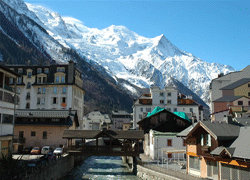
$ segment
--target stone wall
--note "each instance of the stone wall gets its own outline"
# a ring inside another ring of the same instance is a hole
[[[39,169],[36,171],[35,171],[27,177],[22,179],[25,180],[56,180],[61,178],[67,174],[74,166],[74,157],[72,156],[68,156],[60,158],[56,161],[49,163],[48,166],[44,166]]]
[[[142,179],[149,180],[149,179],[152,180],[181,180],[178,178],[174,178],[176,177],[171,176],[161,173],[151,170],[147,168],[145,168],[139,165],[137,165],[137,176]]]

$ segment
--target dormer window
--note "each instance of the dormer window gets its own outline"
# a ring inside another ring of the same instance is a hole
[[[65,72],[65,68],[63,67],[57,67],[57,72]]]
[[[28,72],[28,78],[31,78],[32,74],[32,72]]]
[[[59,83],[59,76],[56,76],[55,82],[58,83]]]
[[[44,72],[47,74],[49,73],[49,68],[45,68]]]
[[[22,74],[23,73],[23,69],[21,68],[19,68],[18,71],[19,74]]]
[[[38,68],[37,71],[38,74],[42,73],[42,69],[40,68]]]
[[[30,89],[31,87],[31,83],[29,81],[27,84],[27,89]]]
[[[65,77],[63,75],[61,78],[61,83],[65,83]]]

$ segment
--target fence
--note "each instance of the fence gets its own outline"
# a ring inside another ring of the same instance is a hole
[[[154,163],[150,162],[145,162],[138,159],[137,160],[137,164],[145,168],[147,168],[156,172],[157,172],[178,178],[184,180],[204,180],[208,178],[201,178],[190,175],[185,172],[179,170],[173,169],[169,167],[168,168],[166,167],[161,166],[163,165],[158,165]]]

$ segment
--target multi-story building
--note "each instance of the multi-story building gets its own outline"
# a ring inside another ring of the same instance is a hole
[[[93,111],[89,113],[85,116],[83,118],[84,125],[83,129],[86,130],[101,130],[101,125],[102,127],[103,123],[107,124],[107,129],[111,129],[111,120],[108,114],[103,114],[99,111],[95,110],[97,111]]]
[[[63,136],[64,130],[69,129],[75,130],[79,126],[79,122],[77,116],[77,112],[70,109],[68,110],[57,110],[25,109],[20,110],[16,110],[15,126],[14,131],[14,139],[13,143],[14,147],[14,152],[21,152],[24,147],[28,148],[33,147],[38,147],[49,146],[53,148],[62,147],[67,147],[67,140],[62,138]]]
[[[234,83],[238,81],[240,82],[244,82],[246,81],[239,81],[241,80],[250,77],[250,65],[248,65],[248,66],[240,71],[234,72],[224,75],[212,80],[212,81],[210,84],[210,107],[211,113],[215,112],[214,106],[213,105],[213,101],[220,98],[224,96],[228,96],[228,95],[232,96],[232,89],[224,89],[225,88],[223,87],[229,86],[228,88],[230,88],[230,86],[229,85]],[[240,86],[238,86],[239,89],[236,88],[234,92],[233,90],[234,96],[245,96],[249,97],[248,83],[246,82],[244,85],[244,83]],[[223,91],[223,89],[224,90],[224,94]],[[240,91],[240,95],[239,93]]]
[[[151,87],[150,90],[150,94],[144,94],[138,99],[134,102],[133,109],[133,128],[137,128],[138,127],[137,123],[157,106],[165,109],[171,112],[185,112],[191,120],[193,116],[198,121],[204,120],[203,119],[203,107],[197,103],[197,102],[192,99],[192,96],[186,96],[180,93],[173,87],[166,87],[162,90],[158,87]]]
[[[80,124],[80,128],[83,128],[83,123],[82,119],[84,114],[84,98],[85,92],[83,88],[83,81],[81,78],[81,72],[73,61],[69,61],[69,64],[64,64],[44,66],[32,65],[33,66],[19,65],[8,65],[7,67],[16,72],[22,75],[17,81],[17,92],[20,96],[20,100],[18,104],[18,109],[36,109],[47,110],[45,109],[54,110],[70,110],[68,109],[76,110],[79,120]],[[10,78],[10,83],[13,82]]]
[[[112,111],[111,120],[112,120],[112,124],[111,129],[114,130],[123,130],[123,124],[126,124],[126,128],[125,127],[124,125],[124,129],[127,129],[128,129],[128,128],[130,124],[132,119],[130,114],[128,112],[120,110],[119,111],[115,110],[116,111]]]
[[[0,65],[0,156],[1,158],[2,154],[7,155],[10,149],[11,151],[12,149],[13,140],[12,142],[14,126],[14,116],[16,107],[15,103],[16,103],[15,99],[17,99],[16,92],[15,94],[15,89],[11,87],[9,83],[16,84],[16,80],[19,75],[5,67]]]

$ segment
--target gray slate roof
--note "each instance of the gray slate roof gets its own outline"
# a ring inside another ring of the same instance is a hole
[[[24,109],[26,110],[16,110],[15,115],[16,113],[16,117],[35,117],[40,118],[38,117],[45,118],[57,118],[55,117],[61,118],[65,118],[69,116],[70,114],[70,116],[74,116],[76,113],[76,111],[75,110],[71,110],[71,112],[69,115],[69,110],[48,110],[26,109],[28,110]]]
[[[224,96],[222,97],[217,99],[212,102],[231,102],[236,100],[244,96]]]
[[[243,158],[250,159],[250,152],[249,154],[250,146],[250,127],[246,126],[245,127],[241,127],[240,130],[239,137],[233,142],[229,148],[235,148],[235,151],[233,153],[233,157]]]
[[[231,84],[220,89],[221,90],[232,90],[236,88],[249,82],[250,82],[250,78],[244,78],[242,79],[237,81]]]
[[[236,121],[237,122],[240,124],[244,126],[250,126],[250,117],[241,117],[237,118],[234,118]]]
[[[194,128],[197,123],[194,123],[194,124],[188,127],[176,135],[178,137],[186,137],[189,132],[193,129],[193,126]]]
[[[231,140],[238,137],[240,129],[240,126],[236,125],[228,124],[218,124],[212,123],[209,121],[202,121],[201,123],[205,125],[214,135],[216,135],[218,140]]]

